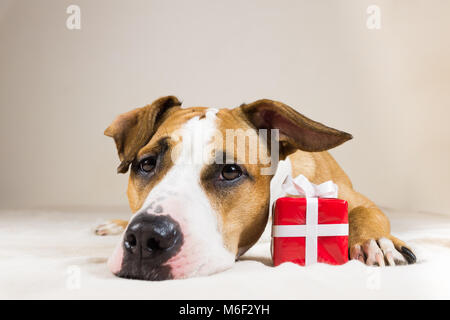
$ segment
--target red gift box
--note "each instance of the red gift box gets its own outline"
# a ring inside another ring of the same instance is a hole
[[[346,263],[348,260],[348,205],[345,200],[330,198],[298,198],[284,197],[278,199],[275,203],[273,216],[272,243],[272,255],[274,266],[277,266],[285,262],[292,262],[301,265],[308,265],[318,262],[339,265]]]

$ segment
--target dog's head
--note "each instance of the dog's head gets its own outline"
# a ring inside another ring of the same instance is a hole
[[[106,129],[105,134],[114,138],[121,162],[118,168],[119,173],[130,171],[127,195],[131,209],[135,213],[108,263],[112,273],[122,277],[152,280],[170,279],[212,274],[230,267],[237,257],[253,245],[261,235],[267,222],[269,210],[270,182],[277,165],[278,158],[282,159],[298,149],[311,152],[323,151],[334,147],[350,139],[351,135],[325,126],[309,119],[282,103],[264,99],[232,109],[219,110],[200,107],[183,108],[177,98],[170,96],[158,99],[152,104],[121,115]]]

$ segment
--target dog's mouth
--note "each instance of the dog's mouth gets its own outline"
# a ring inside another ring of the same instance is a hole
[[[168,266],[163,266],[155,268],[149,268],[137,267],[134,265],[125,264],[122,270],[116,275],[119,277],[123,278],[140,280],[155,281],[168,280],[173,279],[171,272],[171,268]]]
[[[194,251],[187,248],[182,248],[179,253],[168,261],[161,265],[155,265],[154,262],[144,260],[138,261],[130,259],[125,253],[119,269],[115,270],[110,266],[111,271],[117,276],[123,278],[130,279],[154,281],[158,281],[176,279],[182,279],[201,276],[205,276],[221,272],[231,267],[234,262],[234,258],[231,254],[225,257],[220,257],[208,256],[202,251],[202,257],[198,256],[193,256],[188,253]]]
[[[109,269],[117,276],[123,278],[156,281],[186,278],[213,274],[231,267],[234,262],[235,257],[222,246],[210,241],[197,232],[190,232],[188,227],[183,227],[169,215],[151,215],[145,214],[132,220],[115,251],[108,261]]]

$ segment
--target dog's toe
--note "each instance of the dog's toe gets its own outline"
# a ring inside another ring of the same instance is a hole
[[[358,260],[370,266],[385,266],[386,264],[390,266],[411,264],[415,262],[416,258],[413,252],[405,246],[404,242],[396,243],[397,239],[395,238],[392,240],[384,237],[377,240],[374,239],[370,239],[361,244],[357,244],[350,248],[350,259],[354,260]]]
[[[364,252],[361,247],[361,245],[357,244],[350,249],[350,259],[354,260],[358,260],[362,262],[363,263],[365,263],[365,259]]]
[[[382,251],[375,240],[374,239],[370,239],[363,244],[363,249],[367,258],[366,260],[366,264],[370,266],[376,265],[381,266],[385,266],[384,260],[384,256]]]
[[[95,234],[98,235],[102,236],[111,235],[117,235],[122,233],[125,229],[126,225],[126,221],[118,220],[111,220],[109,221],[104,222],[106,223],[101,224],[95,228]]]
[[[378,241],[379,246],[383,252],[385,258],[388,264],[392,266],[397,265],[403,265],[407,264],[407,260],[405,258],[395,247],[393,243],[390,239],[384,238],[380,238]]]

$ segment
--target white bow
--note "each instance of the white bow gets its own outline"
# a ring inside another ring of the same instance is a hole
[[[338,186],[330,180],[318,185],[311,183],[304,175],[300,175],[293,179],[291,175],[288,175],[282,184],[282,188],[287,194],[292,195],[303,196],[307,198],[338,198]]]

